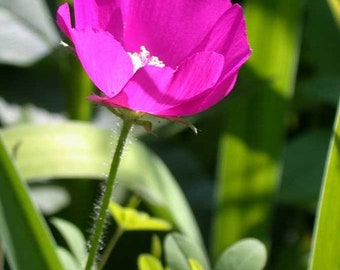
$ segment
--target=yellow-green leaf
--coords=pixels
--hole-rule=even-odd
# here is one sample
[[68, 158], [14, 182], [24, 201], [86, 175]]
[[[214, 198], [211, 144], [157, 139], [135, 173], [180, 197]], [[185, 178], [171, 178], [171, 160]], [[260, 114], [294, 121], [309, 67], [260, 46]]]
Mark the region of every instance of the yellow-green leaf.
[[125, 230], [131, 230], [129, 231], [140, 230], [159, 230], [166, 231], [171, 229], [171, 224], [164, 220], [159, 218], [150, 217], [147, 213], [139, 211], [133, 208], [127, 207], [123, 207], [114, 202], [111, 202], [109, 208], [110, 212], [112, 216], [120, 227]]
[[339, 251], [338, 249], [340, 242], [340, 232], [339, 228], [340, 224], [339, 200], [340, 190], [340, 114], [340, 99], [339, 99], [337, 116], [335, 120], [334, 133], [331, 142], [325, 169], [319, 203], [314, 230], [313, 242], [310, 261], [309, 270], [328, 269], [339, 269], [340, 263]]
[[155, 257], [159, 259], [160, 257], [161, 259], [162, 251], [162, 244], [160, 238], [156, 234], [152, 236], [151, 243], [151, 254]]
[[190, 270], [203, 270], [203, 268], [199, 262], [194, 259], [190, 258], [189, 260], [188, 258], [189, 267], [190, 265]]
[[335, 20], [340, 30], [340, 1], [338, 0], [328, 0], [329, 5], [333, 14]]
[[163, 270], [163, 267], [160, 261], [155, 257], [151, 255], [147, 254], [143, 254], [138, 257], [138, 269], [141, 270]]

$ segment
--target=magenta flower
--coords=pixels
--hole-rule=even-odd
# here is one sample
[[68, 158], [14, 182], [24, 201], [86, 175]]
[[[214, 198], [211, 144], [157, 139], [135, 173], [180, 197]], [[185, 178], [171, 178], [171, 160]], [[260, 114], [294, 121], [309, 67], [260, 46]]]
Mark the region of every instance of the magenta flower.
[[74, 44], [76, 53], [87, 74], [102, 93], [102, 95], [90, 95], [89, 100], [111, 107], [121, 107], [158, 116], [175, 117], [198, 113], [214, 105], [227, 95], [234, 86], [240, 66], [249, 58], [251, 51], [247, 40], [244, 17], [240, 6], [231, 4], [230, 0], [74, 0], [74, 26], [72, 25], [69, 7], [66, 3], [60, 6], [57, 13], [57, 24]]

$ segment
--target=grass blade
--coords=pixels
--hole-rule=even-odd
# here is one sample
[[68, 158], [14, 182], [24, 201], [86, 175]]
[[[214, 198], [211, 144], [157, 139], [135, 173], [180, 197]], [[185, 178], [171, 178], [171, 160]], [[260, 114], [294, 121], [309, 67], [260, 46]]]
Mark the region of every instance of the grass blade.
[[0, 133], [0, 227], [0, 237], [3, 242], [10, 265], [15, 269], [21, 270], [32, 269], [43, 269], [60, 270], [62, 267], [56, 253], [56, 247], [47, 227], [31, 201], [27, 189], [22, 181], [20, 176], [10, 156], [9, 152], [4, 143]]
[[338, 248], [340, 244], [340, 232], [339, 228], [340, 224], [339, 199], [340, 193], [340, 114], [340, 99], [339, 101], [337, 116], [335, 122], [334, 135], [329, 150], [323, 182], [321, 194], [319, 201], [318, 211], [314, 233], [311, 261], [309, 269], [311, 270], [326, 269], [339, 269], [340, 263], [340, 257]]

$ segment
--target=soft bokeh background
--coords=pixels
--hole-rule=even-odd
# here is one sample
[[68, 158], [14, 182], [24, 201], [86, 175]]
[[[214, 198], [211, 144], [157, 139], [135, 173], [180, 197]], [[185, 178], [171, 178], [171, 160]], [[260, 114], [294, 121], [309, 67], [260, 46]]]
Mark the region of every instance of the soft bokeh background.
[[[253, 50], [252, 59], [242, 68], [238, 82], [231, 95], [212, 109], [190, 118], [200, 131], [196, 136], [190, 129], [175, 123], [156, 123], [155, 136], [136, 129], [134, 134], [161, 158], [176, 178], [193, 210], [211, 257], [216, 259], [222, 250], [243, 237], [252, 236], [257, 237], [266, 243], [270, 250], [268, 269], [306, 269], [310, 247], [316, 208], [330, 136], [340, 92], [340, 41], [339, 28], [326, 0], [253, 0], [240, 3], [245, 7], [250, 43]], [[94, 106], [84, 99], [94, 90], [72, 53], [59, 44], [61, 36], [54, 22], [55, 11], [58, 3], [53, 1], [20, 1], [0, 0], [0, 122], [3, 127], [24, 123], [48, 123], [65, 121], [69, 119], [87, 121], [110, 130], [116, 129], [115, 118], [104, 109]], [[98, 190], [98, 182], [90, 179], [60, 179], [35, 183], [31, 185], [33, 194], [42, 204], [47, 217], [58, 216], [73, 222], [87, 235], [91, 222], [90, 215]], [[148, 251], [151, 233], [134, 232], [125, 235], [118, 245], [111, 263], [119, 263], [125, 269], [135, 269], [135, 258], [139, 253]], [[58, 241], [63, 245], [61, 238], [56, 234]]]

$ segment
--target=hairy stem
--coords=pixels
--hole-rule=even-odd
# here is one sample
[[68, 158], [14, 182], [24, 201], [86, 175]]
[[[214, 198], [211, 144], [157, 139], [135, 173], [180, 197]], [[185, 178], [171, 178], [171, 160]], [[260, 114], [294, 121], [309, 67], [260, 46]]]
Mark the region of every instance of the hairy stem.
[[123, 234], [124, 233], [124, 229], [118, 226], [113, 236], [110, 240], [105, 249], [98, 266], [98, 270], [102, 270], [103, 269], [113, 250], [116, 244]]
[[104, 226], [108, 208], [111, 198], [119, 164], [120, 164], [122, 153], [128, 137], [129, 132], [132, 126], [133, 122], [128, 120], [123, 120], [123, 124], [118, 141], [111, 165], [111, 166], [104, 194], [101, 200], [99, 213], [95, 225], [95, 229], [90, 244], [90, 249], [85, 268], [85, 270], [91, 270], [96, 258], [98, 251], [100, 241]]

